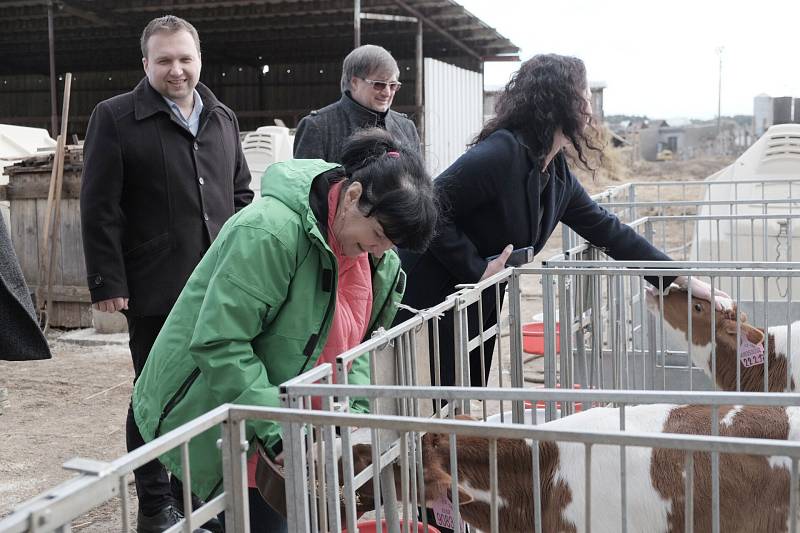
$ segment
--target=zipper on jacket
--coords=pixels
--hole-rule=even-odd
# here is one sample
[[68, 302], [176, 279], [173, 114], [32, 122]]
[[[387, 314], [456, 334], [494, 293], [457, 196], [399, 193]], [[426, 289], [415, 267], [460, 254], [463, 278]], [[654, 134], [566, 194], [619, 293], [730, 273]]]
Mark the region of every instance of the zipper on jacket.
[[[329, 315], [335, 303], [336, 295], [331, 286], [330, 290], [331, 294], [325, 314], [321, 323], [319, 331], [311, 335], [305, 347], [303, 352], [306, 357], [303, 365], [297, 375], [301, 374], [305, 371], [310, 359], [313, 354], [326, 323]], [[323, 271], [323, 278], [322, 283], [325, 284], [325, 272], [331, 272], [331, 278], [332, 276], [332, 271], [326, 270]]]
[[201, 370], [197, 366], [181, 385], [175, 393], [165, 405], [163, 409], [154, 433], [154, 438], [157, 438], [160, 434], [161, 425], [165, 419], [174, 408], [183, 398], [186, 394], [191, 386], [200, 374]]

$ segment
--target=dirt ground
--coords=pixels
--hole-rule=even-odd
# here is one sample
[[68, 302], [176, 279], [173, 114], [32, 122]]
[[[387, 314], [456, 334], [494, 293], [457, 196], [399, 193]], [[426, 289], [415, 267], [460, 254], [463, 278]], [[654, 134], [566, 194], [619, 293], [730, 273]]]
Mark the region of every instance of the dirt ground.
[[[15, 506], [72, 477], [73, 473], [62, 469], [62, 464], [75, 456], [105, 461], [117, 458], [125, 453], [125, 416], [132, 388], [131, 383], [133, 372], [127, 345], [82, 346], [58, 341], [57, 336], [64, 332], [52, 332], [50, 338], [54, 359], [42, 362], [0, 362], [0, 387], [8, 390], [8, 401], [0, 420], [0, 517], [9, 513]], [[631, 164], [629, 153], [619, 152], [613, 156], [610, 170], [601, 170], [594, 179], [585, 173], [579, 174], [586, 188], [593, 193], [630, 181], [650, 181], [702, 179], [730, 163], [731, 159], [719, 159]], [[120, 530], [119, 500], [113, 500], [72, 523], [74, 531], [99, 532]], [[523, 287], [522, 313], [524, 322], [541, 310], [541, 292], [539, 283], [532, 279]], [[536, 259], [547, 259], [560, 249], [560, 233], [557, 229], [547, 248]], [[135, 514], [135, 491], [130, 483], [132, 521]], [[529, 371], [534, 375], [541, 372], [534, 364]], [[502, 366], [507, 369], [508, 360]]]

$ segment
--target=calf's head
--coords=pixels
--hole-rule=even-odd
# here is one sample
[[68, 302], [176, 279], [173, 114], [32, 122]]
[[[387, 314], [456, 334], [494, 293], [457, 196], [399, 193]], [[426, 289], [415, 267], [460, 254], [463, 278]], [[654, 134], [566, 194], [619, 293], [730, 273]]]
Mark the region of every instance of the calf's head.
[[646, 295], [648, 309], [656, 318], [656, 329], [660, 328], [659, 317], [663, 313], [664, 340], [666, 349], [687, 351], [689, 341], [689, 326], [691, 322], [691, 331], [692, 355], [696, 365], [710, 371], [712, 328], [712, 316], [714, 338], [717, 348], [718, 358], [725, 357], [735, 361], [737, 350], [737, 328], [740, 340], [745, 339], [754, 344], [762, 343], [765, 334], [748, 323], [746, 315], [742, 312], [738, 312], [735, 304], [725, 300], [723, 309], [714, 309], [709, 301], [692, 296], [690, 303], [687, 289], [673, 287], [667, 295], [661, 296], [652, 289], [648, 288]]

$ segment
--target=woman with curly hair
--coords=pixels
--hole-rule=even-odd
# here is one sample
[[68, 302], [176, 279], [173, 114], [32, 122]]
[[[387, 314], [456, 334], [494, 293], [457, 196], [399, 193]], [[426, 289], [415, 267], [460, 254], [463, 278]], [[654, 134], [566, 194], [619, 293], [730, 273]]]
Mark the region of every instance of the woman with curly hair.
[[[604, 248], [613, 258], [621, 260], [670, 260], [667, 256], [591, 199], [569, 168], [563, 149], [571, 145], [581, 163], [592, 171], [586, 152], [595, 152], [602, 157], [602, 148], [592, 142], [592, 111], [585, 67], [581, 59], [551, 54], [535, 56], [523, 63], [498, 98], [495, 115], [477, 136], [471, 148], [438, 177], [434, 183], [441, 210], [436, 237], [427, 251], [420, 254], [401, 250], [401, 261], [409, 277], [404, 303], [418, 310], [438, 304], [455, 291], [456, 284], [474, 283], [501, 271], [513, 248], [533, 246], [535, 254], [541, 250], [559, 222], [563, 222], [594, 245]], [[441, 385], [456, 384], [452, 313], [439, 322]], [[494, 342], [494, 337], [484, 343], [485, 362], [481, 361], [479, 347], [470, 353], [470, 381], [473, 386], [485, 385], [491, 365]], [[496, 323], [495, 295], [493, 290], [483, 298], [483, 327]], [[710, 299], [710, 286], [692, 277], [693, 294]], [[469, 319], [471, 337], [477, 334], [478, 312], [473, 305]], [[685, 282], [685, 278], [665, 278], [665, 285]], [[408, 312], [400, 312], [395, 322], [409, 318]], [[495, 260], [486, 259], [499, 253]]]

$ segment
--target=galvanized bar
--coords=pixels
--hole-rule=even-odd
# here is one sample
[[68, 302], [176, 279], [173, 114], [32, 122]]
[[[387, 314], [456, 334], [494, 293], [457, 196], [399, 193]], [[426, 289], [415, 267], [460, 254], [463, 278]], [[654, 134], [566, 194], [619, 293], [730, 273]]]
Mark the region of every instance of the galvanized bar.
[[375, 511], [376, 523], [381, 524], [382, 506], [379, 500], [382, 494], [382, 487], [380, 455], [380, 435], [376, 428], [371, 430], [371, 444], [372, 466], [373, 474], [372, 478], [373, 486], [373, 490], [375, 497]]
[[[327, 498], [328, 524], [332, 531], [337, 532], [341, 530], [340, 500], [340, 494], [338, 474], [339, 459], [336, 452], [336, 429], [334, 425], [327, 424], [322, 427], [325, 463], [324, 472], [328, 490], [324, 493]], [[332, 399], [331, 396], [326, 395], [322, 397], [322, 408], [326, 411], [333, 411]]]
[[[719, 465], [719, 453], [715, 451], [711, 453], [712, 481], [712, 533], [720, 533], [720, 494]], [[711, 435], [715, 437], [718, 436], [719, 424], [719, 406], [711, 406], [711, 412], [712, 416], [711, 423]]]
[[461, 522], [459, 496], [459, 491], [458, 487], [459, 481], [458, 469], [457, 450], [457, 438], [455, 434], [450, 434], [448, 440], [450, 459], [451, 489], [453, 512], [453, 531], [459, 531], [461, 527]]
[[586, 493], [585, 502], [585, 525], [584, 529], [585, 533], [590, 533], [591, 529], [592, 517], [591, 512], [592, 508], [591, 503], [592, 498], [591, 473], [592, 470], [591, 465], [591, 452], [592, 444], [585, 444], [585, 495]]
[[797, 533], [798, 528], [797, 519], [797, 512], [799, 499], [798, 494], [800, 480], [798, 480], [798, 458], [791, 458], [790, 495], [789, 515], [790, 519], [789, 530], [790, 533]]
[[[532, 483], [534, 498], [534, 517], [535, 533], [542, 533], [542, 506], [541, 483], [540, 460], [540, 449], [541, 443], [537, 439], [531, 442], [532, 458]], [[536, 411], [534, 408], [534, 415]]]
[[243, 421], [237, 420], [227, 420], [222, 424], [221, 433], [221, 442], [223, 474], [223, 485], [226, 496], [225, 517], [225, 525], [228, 530], [246, 533], [250, 532], [247, 475], [247, 460], [246, 453], [249, 445], [245, 435], [245, 425]]
[[194, 529], [194, 521], [192, 516], [193, 510], [191, 495], [191, 472], [189, 456], [189, 443], [185, 442], [180, 445], [181, 463], [181, 467], [183, 471], [182, 488], [182, 494], [184, 514], [185, 518], [184, 529], [186, 533], [191, 533]]
[[[552, 275], [542, 275], [543, 297], [544, 347], [544, 384], [545, 388], [555, 388], [556, 384], [555, 333], [555, 328], [554, 324], [555, 318], [555, 305], [554, 282]], [[549, 421], [556, 418], [556, 407], [554, 402], [547, 402], [545, 405], [545, 419]], [[520, 423], [525, 419], [512, 419], [516, 423]]]
[[403, 525], [402, 529], [404, 533], [409, 529], [408, 503], [410, 499], [408, 495], [410, 491], [409, 470], [409, 454], [407, 438], [409, 433], [402, 432], [400, 436], [400, 462], [401, 484], [401, 489], [400, 502], [402, 502], [403, 521]]
[[498, 476], [497, 453], [497, 439], [489, 439], [489, 459], [490, 481], [490, 508], [491, 515], [490, 520], [491, 528], [491, 532], [495, 533], [499, 532], [498, 496]]
[[[620, 446], [620, 484], [621, 506], [621, 533], [627, 533], [627, 475], [626, 452], [626, 446]], [[620, 431], [625, 432], [625, 406], [623, 405], [619, 407], [620, 419]]]
[[684, 528], [687, 533], [693, 532], [694, 518], [693, 516], [694, 512], [694, 468], [693, 453], [689, 450], [686, 454], [685, 467], [684, 471], [685, 473], [685, 504], [684, 508], [685, 518]]
[[[514, 269], [508, 283], [510, 299], [509, 304], [509, 327], [510, 386], [522, 388], [524, 385], [524, 373], [522, 364], [523, 354], [521, 315], [521, 294], [520, 277], [517, 269]], [[524, 421], [524, 405], [522, 401], [512, 403], [512, 420], [516, 423]]]
[[[356, 531], [356, 523], [357, 519], [355, 493], [355, 489], [353, 481], [354, 475], [353, 453], [353, 448], [351, 440], [351, 432], [352, 428], [344, 425], [341, 429], [342, 457], [343, 495], [345, 506], [345, 520], [348, 531]], [[347, 399], [344, 404], [347, 405]]]
[[129, 533], [130, 529], [130, 504], [127, 485], [127, 475], [121, 475], [119, 479], [119, 491], [121, 503], [121, 513], [122, 517], [121, 524], [121, 529], [123, 533]]

